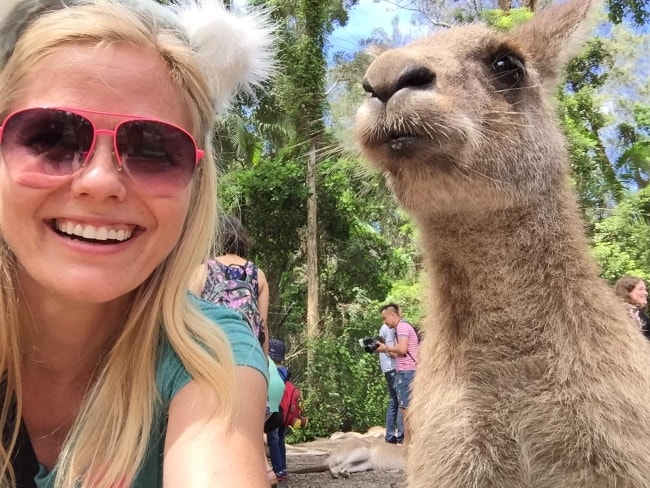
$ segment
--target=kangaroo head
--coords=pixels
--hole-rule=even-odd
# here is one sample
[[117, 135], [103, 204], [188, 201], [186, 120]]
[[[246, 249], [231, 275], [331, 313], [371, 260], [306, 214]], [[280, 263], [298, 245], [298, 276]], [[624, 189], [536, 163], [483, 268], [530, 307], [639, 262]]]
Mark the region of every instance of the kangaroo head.
[[357, 113], [356, 136], [362, 151], [372, 164], [382, 172], [402, 205], [416, 215], [424, 213], [497, 209], [538, 199], [560, 187], [566, 171], [566, 158], [563, 139], [555, 119], [549, 96], [563, 64], [578, 51], [584, 38], [587, 14], [594, 9], [595, 0], [571, 0], [541, 11], [529, 22], [507, 33], [498, 32], [482, 25], [470, 25], [436, 33], [404, 47], [383, 52], [369, 67], [363, 80], [363, 87], [369, 95]]

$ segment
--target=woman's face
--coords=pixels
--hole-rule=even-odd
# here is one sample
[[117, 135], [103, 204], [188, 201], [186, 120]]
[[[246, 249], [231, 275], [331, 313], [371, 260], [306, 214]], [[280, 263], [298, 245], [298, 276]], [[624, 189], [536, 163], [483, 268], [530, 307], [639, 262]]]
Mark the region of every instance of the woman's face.
[[640, 307], [645, 307], [647, 304], [647, 300], [648, 294], [644, 280], [640, 280], [635, 286], [630, 293], [630, 300], [636, 305]]
[[[31, 176], [17, 175], [18, 171], [8, 170], [4, 158], [0, 156], [0, 227], [6, 241], [20, 263], [19, 279], [29, 297], [50, 298], [64, 302], [105, 303], [125, 296], [141, 284], [170, 253], [180, 237], [190, 202], [191, 184], [165, 194], [152, 193], [142, 184], [138, 185], [125, 169], [118, 171], [113, 150], [113, 135], [102, 130], [111, 130], [126, 117], [84, 112], [85, 116], [100, 130], [93, 153], [86, 165], [67, 177], [42, 185], [29, 184]], [[23, 83], [12, 111], [35, 107], [58, 107], [133, 115], [161, 119], [190, 131], [191, 116], [178, 92], [171, 83], [164, 61], [154, 52], [120, 44], [100, 48], [79, 43], [60, 48], [33, 66]], [[23, 159], [15, 158], [12, 169], [27, 160], [28, 154]]]

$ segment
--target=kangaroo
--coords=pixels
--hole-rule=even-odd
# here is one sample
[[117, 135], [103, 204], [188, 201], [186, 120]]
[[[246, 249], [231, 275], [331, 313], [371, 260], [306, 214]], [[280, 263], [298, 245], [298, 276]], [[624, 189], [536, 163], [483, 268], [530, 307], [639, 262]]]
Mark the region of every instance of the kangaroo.
[[334, 478], [342, 477], [348, 478], [351, 473], [374, 470], [378, 471], [401, 470], [405, 469], [405, 450], [402, 446], [383, 442], [373, 442], [360, 439], [354, 439], [346, 442], [331, 453], [327, 459], [326, 464], [293, 470], [290, 472], [300, 474], [329, 471]]
[[549, 97], [564, 63], [577, 53], [587, 34], [597, 2], [589, 0], [571, 0], [540, 11], [528, 22], [504, 34], [480, 25], [461, 26], [430, 35], [402, 48], [385, 51], [372, 62], [362, 82], [369, 95], [357, 112], [355, 134], [362, 153], [383, 175], [400, 205], [412, 216], [420, 230], [420, 241], [428, 278], [428, 311], [409, 413], [413, 434], [407, 457], [407, 481], [410, 488], [650, 488], [650, 343], [629, 323], [622, 306], [599, 276], [590, 254], [574, 194], [568, 182], [568, 155]]
[[385, 427], [379, 426], [372, 426], [364, 433], [355, 432], [351, 431], [347, 432], [335, 432], [330, 435], [330, 440], [350, 439], [371, 438], [384, 438], [386, 433]]

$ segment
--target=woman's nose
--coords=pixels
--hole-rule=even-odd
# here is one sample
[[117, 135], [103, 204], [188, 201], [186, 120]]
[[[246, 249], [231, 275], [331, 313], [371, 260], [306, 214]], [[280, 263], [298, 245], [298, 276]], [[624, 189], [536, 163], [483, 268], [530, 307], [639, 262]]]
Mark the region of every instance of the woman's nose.
[[75, 196], [86, 196], [96, 199], [114, 198], [118, 200], [123, 200], [126, 196], [125, 176], [120, 168], [113, 151], [112, 138], [102, 137], [97, 139], [93, 152], [82, 168], [75, 175], [72, 182], [72, 190]]

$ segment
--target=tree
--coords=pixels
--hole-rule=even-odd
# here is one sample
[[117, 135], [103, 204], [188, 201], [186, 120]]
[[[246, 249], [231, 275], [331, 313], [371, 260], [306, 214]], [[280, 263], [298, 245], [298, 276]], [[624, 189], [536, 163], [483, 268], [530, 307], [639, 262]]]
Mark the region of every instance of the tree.
[[634, 124], [623, 122], [617, 126], [618, 137], [621, 145], [625, 148], [617, 160], [616, 165], [622, 180], [628, 184], [633, 185], [640, 189], [647, 187], [650, 180], [650, 106], [646, 105], [636, 104], [633, 108]]
[[355, 4], [357, 0], [298, 0], [294, 2], [287, 0], [260, 2], [273, 7], [273, 15], [285, 29], [281, 31], [278, 50], [282, 67], [275, 85], [274, 104], [292, 124], [291, 137], [286, 143], [290, 149], [284, 151], [285, 157], [301, 159], [305, 162], [305, 178], [307, 191], [306, 212], [306, 227], [303, 233], [307, 263], [305, 270], [307, 279], [307, 335], [311, 340], [318, 335], [319, 313], [319, 268], [318, 165], [322, 158], [322, 150], [325, 144], [324, 140], [326, 107], [325, 80], [326, 71], [325, 44], [328, 35], [336, 24], [343, 25], [347, 20], [347, 8]]
[[[457, 0], [395, 0], [394, 4], [405, 10], [413, 12], [413, 18], [415, 22], [436, 26], [448, 27], [450, 23], [470, 21], [481, 17], [484, 11], [499, 9], [506, 12], [513, 8], [525, 8], [531, 11], [536, 11], [550, 4], [552, 0], [468, 0], [464, 2]], [[650, 3], [646, 0], [607, 0], [609, 18], [614, 24], [619, 24], [627, 20], [638, 26], [646, 24], [650, 17]]]
[[645, 278], [650, 278], [650, 186], [638, 191], [631, 193], [616, 206], [606, 218], [595, 224], [595, 229], [592, 241], [595, 255], [602, 269], [602, 277], [612, 283], [625, 274], [636, 275]]

